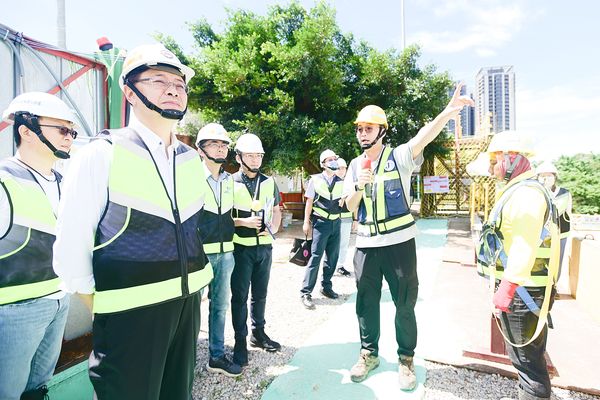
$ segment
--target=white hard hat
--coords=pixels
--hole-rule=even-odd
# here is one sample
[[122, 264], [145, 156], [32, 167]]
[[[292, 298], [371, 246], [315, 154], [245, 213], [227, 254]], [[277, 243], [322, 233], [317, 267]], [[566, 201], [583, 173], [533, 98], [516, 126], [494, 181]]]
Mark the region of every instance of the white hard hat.
[[243, 153], [260, 153], [265, 154], [260, 138], [254, 134], [250, 133], [246, 133], [241, 135], [236, 142], [235, 151]]
[[152, 44], [150, 45], [141, 45], [128, 52], [123, 64], [123, 69], [118, 83], [123, 91], [124, 85], [124, 81], [128, 74], [135, 69], [141, 66], [146, 66], [153, 69], [161, 69], [161, 67], [173, 68], [180, 72], [187, 84], [195, 74], [194, 70], [187, 66], [183, 65], [175, 55], [162, 44]]
[[347, 167], [347, 165], [346, 161], [342, 158], [338, 158], [337, 160], [338, 164], [338, 167], [341, 168], [343, 167]]
[[196, 141], [196, 146], [199, 147], [199, 142], [206, 140], [219, 140], [230, 144], [231, 140], [228, 136], [228, 134], [224, 127], [220, 124], [216, 123], [209, 123], [199, 130]]
[[14, 124], [14, 115], [18, 112], [27, 112], [36, 116], [54, 118], [67, 121], [76, 124], [77, 119], [73, 110], [65, 104], [62, 100], [55, 96], [44, 92], [28, 92], [20, 95], [13, 99], [6, 110], [3, 112], [2, 119], [10, 124]]
[[466, 169], [467, 173], [473, 176], [490, 176], [489, 169], [490, 165], [490, 161], [489, 154], [485, 152], [481, 152], [475, 160], [471, 162], [466, 165]]
[[554, 164], [548, 161], [546, 161], [536, 168], [536, 172], [539, 174], [544, 173], [551, 173], [557, 175], [558, 175], [558, 171]]
[[321, 165], [324, 161], [326, 159], [330, 157], [338, 157], [332, 150], [328, 149], [327, 149], [321, 153], [320, 156], [320, 163]]
[[514, 131], [502, 131], [494, 135], [487, 149], [487, 153], [506, 152], [512, 152], [519, 153], [527, 157], [533, 156], [534, 154], [529, 138], [525, 135]]

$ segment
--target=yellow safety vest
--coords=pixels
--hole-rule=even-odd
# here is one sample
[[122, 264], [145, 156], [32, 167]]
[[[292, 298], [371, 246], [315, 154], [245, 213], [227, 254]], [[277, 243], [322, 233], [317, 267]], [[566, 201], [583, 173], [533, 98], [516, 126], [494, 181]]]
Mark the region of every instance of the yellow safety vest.
[[[0, 184], [6, 192], [11, 206], [11, 223], [9, 229], [0, 240], [0, 305], [7, 304], [29, 299], [42, 297], [59, 291], [59, 280], [52, 268], [52, 247], [55, 240], [55, 231], [56, 219], [49, 200], [31, 172], [13, 159], [8, 159], [0, 163]], [[61, 176], [55, 173], [58, 185]]]
[[399, 170], [391, 147], [385, 146], [379, 161], [373, 186], [374, 198], [364, 190], [359, 206], [357, 219], [359, 223], [356, 234], [363, 236], [372, 236], [390, 233], [405, 229], [415, 224], [414, 219], [410, 213], [410, 209], [405, 195]]
[[323, 174], [312, 175], [312, 179], [316, 196], [313, 203], [312, 211], [315, 216], [326, 219], [333, 220], [340, 218], [342, 209], [339, 205], [339, 200], [341, 199], [343, 190], [343, 181], [337, 176], [333, 176], [332, 185], [329, 184]]
[[134, 309], [188, 296], [195, 293], [210, 283], [213, 276], [212, 268], [205, 256], [198, 231], [199, 221], [206, 193], [205, 186], [197, 184], [198, 179], [205, 180], [204, 168], [196, 152], [191, 148], [181, 143], [176, 147], [174, 157], [174, 178], [175, 196], [171, 200], [149, 150], [136, 132], [128, 128], [118, 130], [108, 131], [113, 153], [109, 175], [107, 208], [97, 228], [93, 260], [93, 269], [96, 287], [94, 306], [94, 313], [110, 313]]
[[[263, 219], [272, 213], [275, 197], [274, 193], [275, 189], [275, 184], [273, 178], [259, 173], [260, 181], [256, 188], [258, 192], [255, 197], [258, 201], [258, 206], [257, 210], [252, 210], [253, 196], [242, 179], [242, 173], [241, 171], [233, 175], [234, 185], [234, 208], [233, 212], [234, 218], [246, 218], [255, 215], [262, 215]], [[271, 235], [264, 235], [258, 236], [258, 232], [256, 229], [239, 226], [235, 228], [235, 232], [233, 240], [235, 244], [246, 246], [269, 245], [273, 242]]]
[[[213, 191], [211, 186], [207, 183], [209, 192], [205, 199], [204, 209], [200, 224], [200, 230], [205, 254], [213, 254], [233, 251], [234, 247], [233, 241], [233, 237], [235, 230], [232, 214], [234, 191], [234, 183], [232, 178], [229, 174], [226, 179], [217, 183], [219, 192], [220, 202], [217, 202], [217, 196]], [[207, 180], [211, 179], [207, 174]]]

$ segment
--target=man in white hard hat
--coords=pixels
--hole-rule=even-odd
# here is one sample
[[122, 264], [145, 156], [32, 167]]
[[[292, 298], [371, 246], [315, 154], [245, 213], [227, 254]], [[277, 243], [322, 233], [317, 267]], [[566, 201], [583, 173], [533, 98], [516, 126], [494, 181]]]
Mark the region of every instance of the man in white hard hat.
[[236, 160], [241, 167], [239, 171], [233, 175], [234, 185], [234, 204], [233, 215], [235, 224], [234, 245], [235, 265], [231, 280], [232, 302], [232, 316], [235, 338], [233, 362], [241, 366], [248, 366], [248, 354], [246, 338], [248, 334], [247, 320], [248, 316], [248, 297], [251, 286], [251, 303], [250, 312], [252, 333], [249, 345], [271, 352], [277, 352], [282, 346], [271, 338], [265, 333], [265, 314], [267, 291], [272, 261], [272, 244], [281, 220], [281, 212], [279, 207], [280, 195], [274, 179], [260, 172], [265, 151], [260, 140], [255, 134], [247, 133], [239, 137], [235, 144]]
[[417, 300], [418, 286], [415, 239], [416, 233], [415, 221], [411, 215], [408, 200], [411, 174], [421, 163], [423, 149], [439, 135], [449, 120], [455, 117], [466, 104], [474, 104], [467, 96], [460, 97], [460, 84], [446, 108], [433, 120], [420, 129], [415, 137], [395, 148], [384, 146], [383, 141], [389, 127], [384, 110], [376, 105], [368, 105], [360, 111], [355, 122], [357, 139], [364, 153], [351, 161], [344, 183], [344, 197], [350, 211], [357, 211], [358, 224], [354, 268], [357, 285], [356, 311], [360, 328], [361, 348], [359, 359], [351, 371], [351, 381], [358, 382], [366, 379], [370, 371], [379, 366], [378, 343], [380, 332], [380, 304], [382, 278], [387, 280], [395, 306], [395, 324], [398, 360], [399, 383], [402, 390], [413, 390], [416, 386], [416, 377], [414, 371], [413, 356], [417, 341], [417, 329], [414, 308]]
[[306, 309], [316, 309], [312, 297], [312, 292], [316, 284], [319, 269], [323, 255], [325, 255], [320, 291], [323, 296], [332, 299], [338, 299], [338, 294], [333, 290], [331, 279], [334, 273], [338, 261], [340, 246], [340, 229], [341, 201], [343, 182], [335, 173], [338, 169], [338, 157], [332, 150], [328, 149], [321, 153], [319, 159], [322, 173], [311, 176], [305, 194], [306, 200], [303, 229], [305, 235], [312, 233], [311, 257], [307, 265], [300, 293], [302, 303]]
[[213, 268], [214, 277], [209, 286], [209, 361], [207, 367], [208, 371], [220, 373], [233, 377], [241, 374], [242, 368], [230, 360], [225, 353], [224, 340], [225, 321], [231, 298], [231, 276], [234, 266], [233, 245], [233, 237], [235, 228], [232, 216], [234, 185], [232, 177], [223, 167], [227, 160], [228, 151], [231, 141], [226, 130], [220, 123], [210, 123], [200, 129], [195, 144], [207, 170], [206, 179], [211, 191], [206, 197], [199, 231], [201, 235], [205, 252]]
[[[348, 264], [347, 263], [348, 248], [349, 246], [353, 223], [353, 213], [348, 210], [345, 201], [342, 207], [342, 211], [340, 217], [341, 222], [340, 227], [340, 249], [336, 271], [340, 276], [350, 277], [351, 273], [345, 268]], [[338, 170], [335, 171], [337, 176], [343, 181], [345, 178], [347, 171], [347, 162], [342, 158], [338, 158]]]
[[557, 186], [558, 175], [558, 171], [556, 167], [553, 163], [546, 161], [536, 168], [536, 171], [540, 180], [549, 191], [553, 197], [553, 201], [558, 210], [559, 216], [560, 240], [560, 260], [559, 264], [561, 267], [567, 242], [570, 232], [570, 222], [572, 210], [572, 196], [569, 190], [563, 187]]
[[98, 139], [81, 149], [70, 165], [60, 210], [54, 256], [54, 267], [67, 291], [80, 294], [93, 312], [93, 348], [89, 364], [89, 375], [98, 399], [190, 399], [193, 385], [197, 338], [200, 324], [200, 290], [212, 280], [212, 269], [205, 256], [201, 240], [197, 232], [207, 189], [204, 166], [194, 149], [178, 141], [173, 132], [174, 125], [186, 112], [188, 83], [195, 73], [161, 44], [138, 46], [127, 55], [119, 82], [132, 111], [128, 126], [122, 129], [102, 131]]
[[13, 125], [13, 135], [17, 150], [16, 155], [0, 162], [0, 399], [43, 399], [47, 392], [46, 385], [52, 377], [59, 355], [69, 307], [69, 296], [59, 289], [59, 281], [52, 268], [52, 246], [55, 239], [56, 217], [61, 190], [61, 175], [52, 168], [57, 159], [67, 158], [77, 132], [73, 130], [75, 119], [73, 111], [56, 96], [40, 92], [29, 92], [17, 96], [3, 113], [3, 120]]

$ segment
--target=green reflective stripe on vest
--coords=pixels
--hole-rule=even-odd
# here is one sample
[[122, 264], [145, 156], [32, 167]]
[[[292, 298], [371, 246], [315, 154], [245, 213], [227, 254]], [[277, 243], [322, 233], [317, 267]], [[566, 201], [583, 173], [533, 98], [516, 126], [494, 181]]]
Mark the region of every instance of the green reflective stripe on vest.
[[[530, 287], [543, 287], [547, 285], [549, 279], [547, 275], [530, 275], [521, 286]], [[481, 276], [482, 275], [489, 277], [490, 271], [489, 273], [489, 268], [479, 263], [478, 262], [477, 269]], [[503, 277], [503, 270], [496, 270], [495, 275], [496, 279], [501, 280]]]
[[[94, 314], [112, 313], [160, 303], [174, 299], [182, 296], [181, 287], [181, 278], [177, 277], [169, 280], [127, 288], [95, 292], [94, 297], [93, 310]], [[207, 263], [204, 269], [188, 274], [189, 293], [193, 294], [209, 284], [213, 277], [213, 272], [211, 264]]]
[[[203, 246], [204, 252], [207, 254], [214, 254], [221, 253], [221, 242], [218, 242], [214, 243], [204, 243]], [[223, 252], [228, 252], [233, 251], [234, 247], [233, 241], [228, 241], [230, 242], [223, 242]]]
[[352, 218], [353, 214], [352, 212], [342, 212], [340, 216], [342, 218]]
[[50, 280], [28, 284], [7, 287], [0, 289], [0, 305], [12, 303], [23, 300], [43, 297], [45, 296], [59, 291], [59, 278], [55, 278]]
[[333, 214], [329, 213], [325, 210], [322, 209], [318, 207], [313, 207], [313, 212], [314, 212], [321, 217], [325, 219], [334, 220], [339, 219], [341, 214]]
[[570, 231], [565, 231], [567, 232], [564, 232], [559, 235], [560, 237], [560, 239], [564, 239], [569, 237], [570, 233]]
[[255, 237], [242, 237], [237, 234], [234, 234], [233, 243], [241, 245], [246, 246], [267, 245], [272, 243], [273, 241], [270, 235], [259, 236]]
[[538, 247], [536, 253], [536, 258], [547, 259], [549, 259], [551, 256], [551, 249], [548, 247]]
[[[189, 182], [195, 182], [199, 179], [206, 183], [205, 170], [201, 160], [197, 153], [193, 151], [189, 151], [176, 156], [176, 190], [177, 188], [176, 199], [177, 205], [182, 222], [185, 221], [196, 213], [198, 209], [202, 208], [207, 191], [211, 189], [206, 187], [209, 184], [201, 185], [194, 185]], [[204, 174], [198, 177], [199, 170]]]
[[[233, 208], [234, 202], [234, 185], [232, 177], [230, 176], [225, 180], [217, 183], [221, 190], [220, 197], [220, 205], [221, 211], [220, 215], [223, 215], [227, 213]], [[217, 204], [216, 195], [213, 193], [212, 188], [208, 182], [205, 184], [209, 194], [205, 198], [204, 209], [214, 214], [218, 214], [219, 204]], [[207, 175], [207, 179], [210, 179]]]
[[381, 232], [385, 232], [408, 224], [414, 222], [414, 217], [410, 214], [407, 215], [393, 219], [388, 222], [380, 223], [378, 223], [378, 230]]
[[4, 175], [0, 178], [10, 195], [13, 211], [13, 224], [24, 226], [43, 232], [54, 235], [55, 231], [56, 219], [49, 201], [46, 195], [40, 187], [35, 181], [22, 179], [8, 175]]
[[[329, 185], [323, 177], [316, 175], [313, 180], [314, 184], [315, 193], [329, 200], [333, 200], [340, 199], [342, 195], [343, 191], [343, 181], [339, 180], [334, 184], [331, 194], [329, 190]], [[335, 179], [335, 177], [332, 178]]]

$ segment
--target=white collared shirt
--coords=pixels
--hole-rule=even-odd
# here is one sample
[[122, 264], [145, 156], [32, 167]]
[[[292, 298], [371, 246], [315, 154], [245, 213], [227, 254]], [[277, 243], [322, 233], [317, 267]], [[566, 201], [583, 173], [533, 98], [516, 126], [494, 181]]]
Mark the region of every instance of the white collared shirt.
[[[96, 140], [80, 149], [73, 157], [66, 174], [59, 209], [57, 224], [57, 237], [54, 247], [53, 268], [62, 281], [60, 288], [70, 293], [93, 294], [95, 285], [93, 274], [92, 261], [96, 230], [107, 203], [109, 175], [112, 153], [112, 145], [105, 140]], [[136, 131], [151, 152], [170, 197], [174, 197], [173, 173], [174, 150], [178, 142], [173, 133], [171, 139], [171, 145], [166, 148], [160, 137], [136, 119], [132, 113], [128, 127]]]

